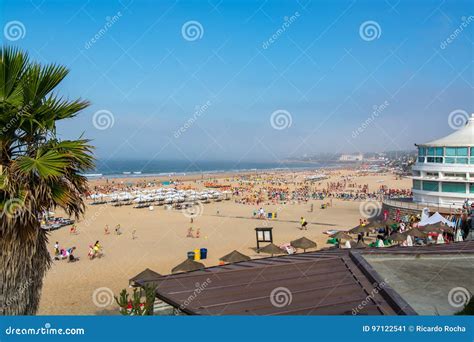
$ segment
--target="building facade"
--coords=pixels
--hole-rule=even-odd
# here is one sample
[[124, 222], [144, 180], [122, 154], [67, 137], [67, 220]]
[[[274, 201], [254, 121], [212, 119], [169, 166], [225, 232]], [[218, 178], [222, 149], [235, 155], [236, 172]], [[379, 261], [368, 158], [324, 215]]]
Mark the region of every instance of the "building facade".
[[446, 137], [423, 144], [415, 144], [418, 149], [418, 154], [417, 161], [412, 169], [413, 179], [413, 202], [436, 205], [446, 207], [461, 207], [467, 198], [474, 202], [474, 113], [467, 121], [466, 125]]

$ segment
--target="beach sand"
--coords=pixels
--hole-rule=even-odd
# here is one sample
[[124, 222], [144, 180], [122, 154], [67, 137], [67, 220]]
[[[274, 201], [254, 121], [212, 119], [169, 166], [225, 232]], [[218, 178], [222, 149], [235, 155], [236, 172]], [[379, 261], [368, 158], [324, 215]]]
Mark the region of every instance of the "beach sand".
[[[93, 299], [95, 293], [104, 292], [108, 297], [112, 291], [116, 296], [124, 288], [128, 288], [128, 280], [148, 267], [161, 274], [169, 274], [172, 268], [186, 259], [187, 252], [200, 248], [208, 248], [208, 259], [201, 261], [207, 266], [217, 265], [219, 258], [235, 249], [253, 258], [265, 256], [254, 251], [256, 245], [254, 228], [265, 224], [273, 228], [274, 243], [279, 245], [304, 236], [318, 243], [318, 248], [327, 247], [326, 243], [328, 236], [322, 232], [331, 229], [347, 230], [357, 225], [361, 216], [359, 209], [362, 201], [346, 201], [333, 199], [333, 206], [323, 210], [319, 207], [328, 200], [312, 200], [307, 203], [279, 205], [261, 205], [267, 212], [278, 211], [278, 220], [263, 221], [252, 218], [253, 211], [259, 208], [255, 205], [237, 204], [233, 200], [204, 204], [201, 214], [192, 223], [194, 231], [200, 228], [200, 238], [186, 238], [187, 230], [191, 226], [189, 217], [176, 210], [165, 210], [163, 206], [155, 206], [153, 211], [146, 209], [135, 209], [131, 206], [113, 207], [109, 205], [87, 205], [85, 216], [77, 222], [78, 235], [70, 235], [68, 226], [51, 233], [49, 237], [49, 249], [52, 254], [55, 241], [59, 242], [62, 247], [78, 247], [75, 255], [81, 259], [77, 262], [54, 261], [45, 278], [39, 313], [43, 315], [55, 315], [64, 314], [73, 315], [118, 314], [118, 306], [107, 297], [99, 306]], [[382, 184], [392, 188], [411, 188], [410, 179], [398, 179], [392, 174], [358, 175], [350, 182], [369, 185], [369, 191], [376, 191]], [[88, 246], [92, 244], [98, 239], [104, 250], [104, 257], [92, 261], [87, 258]], [[322, 182], [322, 188], [325, 182], [339, 180], [342, 175], [355, 174], [353, 170], [332, 171], [331, 179]], [[286, 171], [277, 175], [289, 178], [302, 177], [308, 173]], [[302, 215], [309, 223], [307, 231], [300, 231], [299, 220]], [[196, 183], [189, 175], [185, 183], [197, 187], [203, 187], [203, 183]], [[121, 224], [122, 235], [115, 235], [114, 228], [116, 224]], [[104, 228], [107, 223], [110, 228], [111, 234], [104, 235]], [[96, 180], [91, 185], [104, 184], [105, 180]], [[137, 181], [137, 179], [119, 179], [118, 182]], [[132, 230], [136, 230], [136, 239], [132, 239]], [[228, 178], [232, 175], [228, 175], [212, 176]], [[314, 203], [314, 211], [310, 212], [310, 205]], [[57, 209], [56, 214], [61, 216], [61, 211]], [[194, 178], [200, 179], [200, 175]]]

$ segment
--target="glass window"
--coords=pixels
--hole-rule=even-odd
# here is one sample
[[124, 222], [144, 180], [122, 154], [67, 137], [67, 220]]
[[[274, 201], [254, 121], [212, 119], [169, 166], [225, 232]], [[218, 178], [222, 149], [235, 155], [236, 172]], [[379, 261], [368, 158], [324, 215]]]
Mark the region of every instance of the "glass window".
[[424, 163], [425, 159], [425, 157], [419, 157], [418, 160], [419, 161], [417, 162]]
[[466, 147], [458, 147], [456, 150], [456, 155], [459, 156], [468, 156], [468, 148]]
[[443, 147], [439, 147], [435, 148], [435, 155], [438, 156], [443, 156]]
[[445, 163], [447, 163], [454, 164], [456, 160], [456, 158], [452, 157], [445, 157]]
[[452, 147], [446, 147], [445, 150], [445, 155], [448, 156], [456, 156], [456, 148]]
[[[413, 189], [420, 190], [421, 190], [421, 181], [419, 180], [413, 180]], [[474, 190], [474, 187], [473, 188]]]
[[438, 182], [432, 181], [423, 181], [422, 185], [422, 189], [426, 191], [432, 191], [436, 192], [440, 190], [439, 189]]
[[474, 156], [474, 147], [471, 147], [470, 150], [470, 156]]
[[453, 182], [445, 183], [443, 181], [442, 186], [442, 191], [445, 192], [464, 193], [466, 192], [466, 187], [465, 183], [455, 183]]
[[474, 157], [471, 157], [470, 160], [470, 164], [474, 164]]
[[456, 158], [456, 163], [459, 164], [467, 164], [468, 162], [468, 158]]
[[418, 150], [418, 155], [421, 156], [425, 156], [426, 154], [426, 149], [423, 147], [419, 147]]
[[470, 193], [474, 193], [474, 183], [470, 183], [469, 186], [469, 191]]

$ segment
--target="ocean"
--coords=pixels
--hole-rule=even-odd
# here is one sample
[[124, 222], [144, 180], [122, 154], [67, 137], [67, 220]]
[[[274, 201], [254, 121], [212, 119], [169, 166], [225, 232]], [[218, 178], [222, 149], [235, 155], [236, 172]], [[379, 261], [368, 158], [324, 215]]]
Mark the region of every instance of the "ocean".
[[110, 177], [132, 177], [155, 176], [178, 175], [208, 173], [216, 173], [246, 171], [269, 170], [288, 170], [293, 169], [297, 170], [306, 169], [315, 169], [336, 167], [337, 163], [295, 162], [284, 162], [232, 161], [196, 161], [174, 160], [155, 160], [151, 161], [143, 160], [97, 160], [95, 169], [84, 174], [89, 178]]

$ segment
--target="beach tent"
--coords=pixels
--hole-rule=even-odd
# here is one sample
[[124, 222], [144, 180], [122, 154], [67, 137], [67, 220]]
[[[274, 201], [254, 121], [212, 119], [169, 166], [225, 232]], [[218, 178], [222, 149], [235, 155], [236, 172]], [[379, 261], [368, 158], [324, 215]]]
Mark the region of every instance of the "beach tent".
[[422, 218], [422, 220], [417, 224], [420, 226], [424, 226], [441, 222], [449, 226], [450, 227], [454, 227], [455, 225], [455, 223], [445, 218], [438, 212], [435, 213], [428, 218], [426, 217]]
[[305, 237], [303, 237], [301, 238], [290, 242], [290, 245], [295, 248], [299, 248], [304, 250], [305, 253], [306, 249], [315, 248], [317, 247], [317, 244], [313, 241]]
[[436, 244], [444, 244], [445, 242], [442, 234], [438, 234]]
[[233, 263], [238, 262], [247, 261], [251, 260], [251, 258], [241, 253], [236, 250], [234, 250], [234, 251], [220, 258], [219, 260], [228, 263]]
[[146, 283], [153, 283], [162, 276], [158, 273], [148, 268], [146, 269], [130, 279], [129, 281], [129, 285], [134, 287], [141, 286], [137, 283], [140, 283], [144, 285], [146, 285]]
[[201, 263], [194, 261], [190, 259], [186, 259], [186, 260], [172, 269], [172, 273], [184, 272], [188, 272], [205, 268], [205, 265]]
[[344, 245], [344, 246], [346, 249], [350, 249], [352, 247], [351, 244], [351, 240], [347, 240]]

